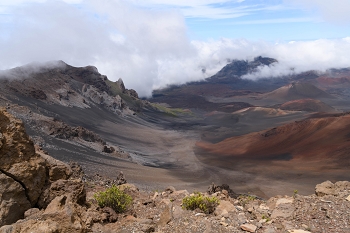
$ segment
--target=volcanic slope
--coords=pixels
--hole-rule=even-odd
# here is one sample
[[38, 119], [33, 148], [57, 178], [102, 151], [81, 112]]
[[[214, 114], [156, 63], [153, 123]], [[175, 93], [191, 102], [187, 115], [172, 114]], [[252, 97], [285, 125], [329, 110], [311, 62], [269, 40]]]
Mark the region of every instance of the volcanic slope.
[[[96, 68], [91, 66], [83, 67], [74, 67], [61, 61], [39, 64], [30, 64], [26, 66], [0, 72], [0, 105], [6, 107], [9, 112], [22, 119], [28, 133], [37, 144], [41, 146], [54, 157], [66, 162], [75, 161], [82, 165], [86, 172], [91, 175], [97, 173], [114, 179], [121, 169], [133, 182], [153, 189], [166, 186], [170, 183], [175, 186], [182, 187], [203, 181], [207, 176], [202, 178], [194, 176], [186, 181], [180, 180], [176, 175], [170, 174], [169, 170], [179, 168], [180, 173], [184, 172], [189, 178], [188, 171], [201, 170], [192, 151], [196, 136], [191, 132], [177, 132], [171, 129], [167, 130], [168, 125], [182, 119], [172, 115], [175, 111], [152, 104], [147, 101], [139, 99], [136, 91], [126, 89], [122, 81], [112, 82], [105, 76], [100, 74]], [[185, 166], [191, 168], [187, 170], [181, 168]], [[180, 159], [186, 154], [186, 159]], [[203, 186], [208, 185], [206, 180]], [[186, 111], [182, 114], [189, 115]]]
[[267, 93], [263, 95], [263, 98], [270, 99], [277, 101], [284, 101], [301, 99], [305, 98], [324, 99], [332, 99], [336, 98], [334, 97], [322, 90], [311, 84], [307, 83], [295, 82], [297, 83], [292, 83], [277, 89], [271, 92]]
[[336, 114], [331, 116], [321, 117], [316, 117], [291, 123], [264, 131], [226, 139], [220, 142], [215, 144], [199, 142], [197, 144], [198, 148], [215, 157], [227, 158], [227, 160], [263, 160], [276, 161], [285, 160], [287, 164], [296, 161], [315, 161], [325, 164], [336, 163], [340, 166], [349, 167], [350, 157], [350, 114]]
[[317, 112], [335, 112], [336, 110], [332, 107], [319, 100], [311, 99], [301, 99], [297, 100], [294, 100], [286, 102], [278, 107], [284, 110], [297, 111]]

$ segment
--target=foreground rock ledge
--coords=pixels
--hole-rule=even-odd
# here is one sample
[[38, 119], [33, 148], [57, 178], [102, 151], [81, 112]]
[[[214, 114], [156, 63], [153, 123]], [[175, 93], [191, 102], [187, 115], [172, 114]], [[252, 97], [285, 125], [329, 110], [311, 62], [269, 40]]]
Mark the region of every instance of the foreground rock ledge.
[[23, 217], [25, 211], [37, 205], [40, 198], [45, 198], [42, 194], [47, 186], [53, 181], [60, 179], [65, 179], [69, 177], [70, 173], [69, 167], [63, 163], [54, 159], [40, 151], [36, 151], [35, 146], [26, 133], [23, 123], [19, 120], [15, 118], [4, 109], [0, 109], [0, 198], [0, 226], [12, 223]]

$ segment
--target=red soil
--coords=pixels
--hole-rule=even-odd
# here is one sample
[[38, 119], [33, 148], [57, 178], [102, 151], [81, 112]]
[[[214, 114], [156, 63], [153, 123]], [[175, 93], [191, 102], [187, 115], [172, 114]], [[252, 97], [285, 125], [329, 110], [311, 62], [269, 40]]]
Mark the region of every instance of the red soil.
[[349, 166], [350, 156], [350, 115], [347, 114], [342, 116], [315, 118], [295, 122], [268, 130], [236, 137], [229, 138], [218, 143], [214, 144], [203, 142], [199, 142], [195, 145], [202, 151], [219, 157], [232, 158], [246, 160], [260, 159], [265, 160], [282, 160], [299, 161], [310, 160], [325, 161], [340, 162], [344, 165]]

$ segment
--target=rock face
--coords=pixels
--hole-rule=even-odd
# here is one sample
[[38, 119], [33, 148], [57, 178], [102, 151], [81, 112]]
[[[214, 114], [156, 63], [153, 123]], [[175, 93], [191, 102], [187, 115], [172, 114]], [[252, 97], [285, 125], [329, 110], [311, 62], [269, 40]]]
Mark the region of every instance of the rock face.
[[55, 159], [46, 154], [33, 144], [26, 133], [22, 122], [11, 115], [4, 109], [0, 109], [0, 204], [0, 226], [13, 223], [19, 219], [24, 217], [24, 213], [33, 206], [45, 207], [58, 196], [66, 195], [73, 204], [85, 203], [85, 191], [83, 183], [78, 180], [67, 180], [72, 174], [72, 169], [67, 165], [62, 162]]
[[321, 197], [327, 195], [337, 195], [341, 196], [342, 194], [347, 193], [348, 190], [350, 190], [350, 182], [346, 181], [341, 181], [334, 183], [333, 183], [330, 181], [326, 181], [322, 183], [315, 186], [315, 193], [316, 195]]
[[[14, 208], [18, 205], [21, 206], [19, 216], [22, 215], [27, 208], [35, 205], [45, 184], [46, 176], [45, 160], [40, 155], [36, 154], [33, 142], [31, 141], [26, 133], [22, 122], [14, 118], [4, 110], [0, 110], [0, 169], [2, 176], [2, 180], [6, 179], [11, 180], [13, 184], [8, 187], [10, 189], [0, 189], [0, 195], [2, 195], [1, 206], [6, 202], [5, 195], [11, 188], [18, 187], [18, 192], [24, 194], [30, 204], [23, 202], [23, 195], [17, 200], [13, 198], [11, 202], [13, 205], [8, 206], [9, 209]], [[8, 221], [5, 216], [0, 216], [3, 221]]]
[[17, 182], [8, 176], [0, 172], [0, 226], [10, 224], [23, 217], [23, 213], [32, 206], [26, 196], [24, 188]]

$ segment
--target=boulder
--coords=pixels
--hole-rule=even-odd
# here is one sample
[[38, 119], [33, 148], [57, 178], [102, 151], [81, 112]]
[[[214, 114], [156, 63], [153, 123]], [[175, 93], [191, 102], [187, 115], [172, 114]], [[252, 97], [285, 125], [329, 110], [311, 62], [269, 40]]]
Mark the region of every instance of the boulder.
[[37, 205], [41, 208], [46, 208], [50, 202], [56, 198], [57, 197], [62, 195], [66, 195], [69, 196], [72, 202], [80, 204], [84, 204], [86, 200], [86, 192], [85, 187], [81, 180], [59, 180], [52, 183], [48, 186], [46, 188], [42, 193], [38, 201]]
[[40, 150], [40, 148], [36, 148], [36, 152], [45, 160], [47, 169], [48, 169], [48, 177], [50, 182], [53, 182], [62, 179], [68, 179], [72, 174], [72, 170], [70, 166], [58, 160], [57, 160]]
[[0, 226], [13, 223], [24, 216], [24, 212], [32, 206], [26, 196], [24, 188], [17, 182], [13, 179], [6, 175], [0, 172]]
[[244, 224], [240, 226], [241, 229], [248, 232], [252, 232], [252, 233], [256, 231], [257, 227], [255, 225], [249, 224]]
[[5, 110], [3, 108], [0, 112], [0, 139], [1, 143], [0, 152], [0, 170], [9, 175], [17, 181], [22, 183], [25, 188], [28, 197], [31, 204], [34, 205], [38, 198], [45, 183], [46, 176], [45, 163], [44, 159], [40, 157], [40, 155], [36, 154], [33, 142], [29, 138], [25, 131], [24, 125], [20, 120], [16, 119]]
[[[0, 109], [0, 169], [3, 181], [7, 180], [8, 181], [0, 190], [0, 195], [2, 200], [0, 205], [5, 205], [9, 208], [15, 208], [7, 205], [8, 193], [13, 193], [16, 198], [19, 198], [18, 202], [13, 199], [8, 203], [20, 203], [22, 204], [17, 208], [18, 212], [15, 219], [13, 213], [6, 221], [7, 224], [11, 218], [14, 221], [23, 216], [24, 211], [35, 205], [41, 193], [46, 181], [46, 164], [44, 159], [40, 155], [35, 152], [34, 144], [29, 138], [25, 131], [23, 123], [11, 115], [4, 109]], [[17, 189], [16, 194], [12, 192]], [[23, 200], [25, 196], [28, 201]]]
[[221, 200], [219, 205], [216, 208], [214, 212], [215, 215], [218, 216], [222, 216], [226, 214], [231, 213], [237, 212], [236, 208], [235, 207], [231, 202], [223, 200]]
[[326, 181], [320, 184], [317, 184], [315, 188], [315, 193], [317, 196], [334, 195], [335, 193], [335, 185], [330, 181]]
[[227, 195], [231, 197], [232, 198], [236, 198], [240, 195], [238, 195], [228, 186], [230, 185], [225, 184], [220, 185], [222, 186], [215, 185], [213, 182], [208, 188], [207, 193], [210, 194], [210, 195], [220, 191], [226, 190], [227, 191]]
[[17, 222], [9, 226], [4, 226], [0, 228], [0, 232], [13, 233], [21, 232], [22, 233], [35, 233], [46, 232], [50, 233], [63, 232], [80, 233], [87, 232], [87, 229], [84, 221], [83, 221], [81, 216], [84, 215], [83, 208], [72, 201], [71, 197], [64, 195], [55, 198], [48, 206], [44, 212], [39, 218], [27, 219]]

